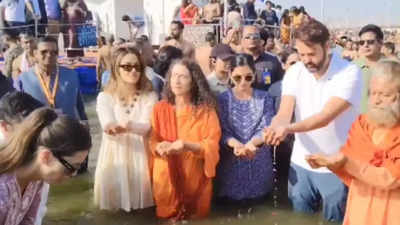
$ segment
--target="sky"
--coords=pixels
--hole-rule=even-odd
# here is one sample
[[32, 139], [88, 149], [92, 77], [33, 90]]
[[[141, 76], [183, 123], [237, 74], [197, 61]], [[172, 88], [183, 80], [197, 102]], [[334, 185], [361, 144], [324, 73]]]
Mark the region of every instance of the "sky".
[[[299, 6], [304, 6], [311, 16], [321, 20], [321, 2], [324, 1], [324, 15], [323, 22], [329, 26], [338, 27], [359, 27], [367, 24], [372, 23], [382, 26], [391, 26], [395, 25], [400, 26], [400, 0], [272, 0], [275, 4], [279, 4], [283, 6], [283, 8], [289, 8], [294, 5]], [[239, 2], [243, 0], [238, 0]]]

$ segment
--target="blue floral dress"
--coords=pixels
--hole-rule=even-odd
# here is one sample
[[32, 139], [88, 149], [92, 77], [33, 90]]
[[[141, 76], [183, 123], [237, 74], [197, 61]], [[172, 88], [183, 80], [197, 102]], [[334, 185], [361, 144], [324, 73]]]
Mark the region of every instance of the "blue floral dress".
[[269, 125], [275, 113], [274, 106], [274, 100], [267, 92], [253, 89], [253, 97], [249, 100], [237, 100], [231, 89], [221, 94], [218, 98], [220, 123], [222, 128], [222, 134], [220, 154], [221, 155], [217, 173], [217, 197], [222, 198], [227, 198], [233, 200], [249, 200], [263, 197], [269, 193], [272, 189], [273, 180], [272, 159], [270, 147], [264, 145], [259, 148], [254, 159], [250, 160], [237, 157], [233, 154], [232, 148], [228, 147], [227, 142], [230, 138], [234, 138], [245, 144], [254, 137], [262, 136], [262, 130]]

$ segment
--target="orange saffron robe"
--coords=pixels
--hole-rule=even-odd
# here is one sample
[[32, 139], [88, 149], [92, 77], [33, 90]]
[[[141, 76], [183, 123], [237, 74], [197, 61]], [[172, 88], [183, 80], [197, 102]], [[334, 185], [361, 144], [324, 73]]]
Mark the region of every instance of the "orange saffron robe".
[[366, 116], [362, 115], [355, 121], [350, 131], [347, 143], [341, 150], [349, 159], [341, 169], [334, 171], [345, 183], [349, 187], [349, 191], [345, 216], [343, 225], [400, 225], [400, 126], [392, 128], [386, 136], [383, 143], [378, 147], [372, 141], [372, 137], [375, 127], [367, 120]]
[[[156, 205], [156, 212], [158, 217], [163, 218], [176, 218], [181, 219], [185, 217], [194, 218], [201, 218], [206, 217], [209, 213], [212, 195], [212, 179], [216, 173], [216, 167], [219, 160], [219, 143], [221, 136], [221, 131], [217, 114], [215, 110], [200, 106], [195, 109], [191, 107], [176, 111], [173, 106], [165, 101], [162, 101], [155, 105], [153, 112], [152, 125], [152, 131], [150, 139], [150, 149], [153, 154], [153, 168], [152, 172], [153, 188], [153, 193]], [[193, 143], [201, 144], [201, 152], [197, 153], [186, 151], [176, 156], [160, 157], [156, 152], [156, 148], [157, 144], [163, 141], [168, 141], [172, 142], [177, 139]], [[183, 208], [185, 216], [179, 216]]]

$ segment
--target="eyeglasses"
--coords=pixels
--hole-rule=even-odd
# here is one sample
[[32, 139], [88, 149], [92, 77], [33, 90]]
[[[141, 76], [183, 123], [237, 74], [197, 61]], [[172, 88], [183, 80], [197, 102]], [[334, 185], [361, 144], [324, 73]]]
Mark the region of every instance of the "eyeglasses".
[[249, 40], [260, 40], [261, 38], [260, 34], [256, 34], [258, 33], [254, 34], [249, 34], [245, 36], [244, 35], [244, 39]]
[[376, 43], [376, 40], [360, 40], [359, 43], [361, 46], [364, 46], [364, 44], [373, 45]]
[[44, 55], [51, 54], [49, 55], [54, 56], [58, 55], [58, 50], [42, 50], [41, 49], [40, 54], [44, 56]]
[[241, 77], [243, 76], [238, 75], [237, 76], [233, 76], [232, 79], [233, 79], [235, 83], [241, 83], [242, 79], [243, 78], [244, 78], [244, 81], [248, 82], [252, 82], [253, 80], [253, 76], [249, 75], [245, 76]]
[[82, 165], [77, 168], [76, 168], [73, 166], [68, 162], [60, 156], [57, 154], [53, 152], [54, 157], [58, 159], [61, 164], [66, 168], [68, 176], [69, 175], [74, 175], [82, 166]]
[[134, 69], [136, 70], [134, 71], [139, 71], [141, 70], [141, 66], [137, 64], [135, 65], [131, 65], [127, 64], [125, 65], [119, 65], [120, 69], [121, 68], [126, 72], [130, 72]]

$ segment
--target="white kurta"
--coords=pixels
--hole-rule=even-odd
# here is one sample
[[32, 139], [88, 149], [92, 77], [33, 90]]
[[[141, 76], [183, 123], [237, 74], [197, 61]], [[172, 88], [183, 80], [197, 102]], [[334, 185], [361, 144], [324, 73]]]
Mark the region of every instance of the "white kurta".
[[[95, 174], [94, 197], [95, 205], [101, 209], [110, 210], [115, 210], [122, 209], [129, 212], [131, 210], [150, 207], [154, 205], [152, 192], [148, 162], [148, 154], [145, 139], [147, 138], [134, 134], [125, 134], [117, 136], [111, 136], [103, 133], [101, 145]], [[124, 125], [129, 121], [136, 123], [146, 123], [150, 125], [153, 106], [158, 100], [157, 94], [153, 92], [146, 94], [141, 94], [131, 110], [127, 113], [128, 107], [124, 107], [117, 98], [107, 93], [101, 92], [97, 99], [97, 112], [102, 128], [111, 123], [116, 123], [120, 125]]]

